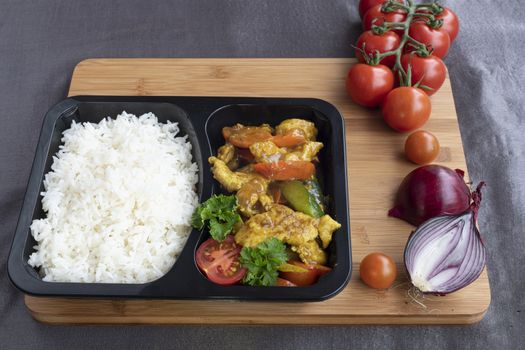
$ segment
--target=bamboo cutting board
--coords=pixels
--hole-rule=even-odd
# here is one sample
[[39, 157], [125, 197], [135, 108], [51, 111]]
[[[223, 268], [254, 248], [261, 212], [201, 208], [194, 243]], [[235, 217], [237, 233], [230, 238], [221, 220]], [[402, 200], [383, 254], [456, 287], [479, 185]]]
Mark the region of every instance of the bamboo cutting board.
[[[411, 292], [404, 271], [402, 254], [407, 238], [413, 227], [398, 219], [386, 217], [397, 187], [405, 175], [416, 167], [403, 159], [404, 136], [387, 128], [377, 111], [370, 111], [352, 103], [345, 93], [345, 77], [354, 59], [92, 59], [80, 62], [73, 73], [69, 95], [148, 95], [310, 97], [323, 99], [335, 105], [345, 118], [353, 264], [353, 273], [349, 285], [337, 296], [324, 302], [306, 303], [284, 303], [211, 300], [199, 301], [61, 299], [26, 296], [25, 302], [32, 315], [41, 322], [65, 324], [127, 324], [131, 323], [154, 324], [468, 324], [481, 320], [490, 304], [490, 289], [486, 270], [473, 284], [462, 290], [444, 297], [415, 295]], [[448, 78], [442, 89], [432, 97], [433, 114], [425, 127], [439, 138], [442, 148], [438, 163], [454, 168], [466, 169], [465, 161], [450, 83]], [[364, 256], [373, 251], [381, 251], [393, 257], [400, 273], [394, 286], [386, 291], [372, 290], [359, 281], [359, 263]]]

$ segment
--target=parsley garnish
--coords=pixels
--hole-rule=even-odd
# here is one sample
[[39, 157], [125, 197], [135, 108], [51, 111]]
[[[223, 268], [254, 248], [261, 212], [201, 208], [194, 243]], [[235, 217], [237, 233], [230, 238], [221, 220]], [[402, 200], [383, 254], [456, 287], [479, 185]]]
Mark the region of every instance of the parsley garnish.
[[237, 211], [238, 206], [236, 197], [232, 195], [228, 196], [222, 195], [214, 195], [199, 206], [192, 216], [192, 226], [197, 229], [202, 230], [207, 220], [211, 237], [217, 241], [223, 241], [230, 232], [235, 224], [241, 220], [241, 218]]
[[243, 266], [248, 270], [243, 280], [243, 283], [254, 286], [272, 286], [276, 284], [278, 273], [278, 267], [280, 266], [288, 260], [285, 244], [276, 238], [271, 238], [253, 248], [245, 247], [241, 250], [239, 260]]

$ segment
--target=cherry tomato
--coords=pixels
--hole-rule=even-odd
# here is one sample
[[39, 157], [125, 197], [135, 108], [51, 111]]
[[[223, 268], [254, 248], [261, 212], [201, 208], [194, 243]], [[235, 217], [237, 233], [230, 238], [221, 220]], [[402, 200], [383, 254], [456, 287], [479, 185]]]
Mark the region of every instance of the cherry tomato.
[[413, 53], [406, 53], [401, 58], [402, 67], [407, 71], [409, 63], [411, 67], [411, 85], [415, 85], [418, 81], [422, 85], [430, 88], [433, 90], [422, 90], [430, 96], [440, 89], [446, 78], [446, 67], [442, 60], [438, 57], [433, 55], [426, 57], [421, 57]]
[[359, 12], [361, 19], [369, 9], [377, 5], [381, 5], [387, 1], [388, 0], [360, 0], [359, 3]]
[[331, 268], [321, 265], [311, 265], [303, 263], [299, 261], [292, 260], [287, 263], [303, 268], [307, 272], [281, 272], [280, 275], [283, 278], [293, 283], [298, 286], [307, 286], [316, 283], [319, 277], [331, 271]]
[[374, 66], [358, 63], [351, 68], [348, 75], [346, 83], [346, 88], [348, 93], [354, 102], [362, 106], [369, 107], [376, 107], [380, 105], [388, 93], [393, 89], [394, 83], [394, 76], [392, 72], [387, 66], [381, 65]]
[[443, 25], [441, 29], [447, 32], [449, 35], [451, 43], [455, 40], [459, 32], [459, 20], [457, 15], [453, 11], [448, 8], [444, 8], [444, 9], [440, 14], [436, 16], [436, 19], [443, 19]]
[[405, 142], [405, 153], [408, 159], [416, 164], [421, 165], [432, 163], [437, 157], [439, 155], [440, 147], [438, 140], [432, 133], [423, 130], [419, 130], [409, 135]]
[[409, 34], [412, 38], [424, 44], [433, 48], [433, 55], [437, 56], [440, 58], [444, 58], [448, 52], [450, 45], [450, 38], [447, 32], [443, 30], [433, 29], [424, 23], [422, 22], [415, 22], [410, 25]]
[[412, 131], [422, 126], [428, 121], [431, 111], [431, 105], [430, 98], [420, 89], [412, 87], [398, 87], [390, 92], [387, 96], [382, 106], [382, 114], [384, 119], [389, 126], [395, 130], [401, 132], [407, 132]]
[[[401, 10], [397, 10], [393, 12], [384, 13], [381, 10], [382, 5], [379, 4], [372, 7], [366, 12], [363, 18], [363, 30], [366, 31], [372, 29], [372, 24], [379, 25], [383, 25], [384, 21], [391, 22], [396, 22], [398, 23], [406, 21], [406, 14]], [[400, 30], [395, 30], [396, 33], [401, 36], [404, 32]]]
[[291, 287], [296, 287], [297, 285], [285, 279], [281, 278], [277, 278], [276, 286]]
[[[386, 0], [360, 0], [359, 5], [359, 13], [361, 18], [363, 18], [363, 17], [368, 10], [374, 6], [383, 4], [388, 1]], [[402, 3], [403, 0], [395, 0], [398, 2]]]
[[372, 7], [377, 5], [381, 5], [387, 0], [360, 0], [359, 3], [359, 13], [361, 18], [363, 18], [364, 14]]
[[241, 247], [235, 243], [233, 236], [229, 235], [224, 241], [218, 242], [211, 238], [202, 243], [197, 250], [195, 258], [199, 268], [212, 282], [223, 285], [230, 285], [238, 282], [245, 276], [246, 269], [241, 267], [239, 258]]
[[271, 180], [283, 181], [290, 180], [306, 180], [311, 178], [315, 172], [315, 168], [314, 164], [308, 161], [277, 161], [279, 162], [263, 163], [257, 163], [253, 165], [253, 169], [260, 174]]
[[[356, 45], [356, 57], [360, 62], [364, 63], [365, 61], [364, 57], [359, 49], [363, 49], [364, 44], [364, 51], [368, 54], [374, 54], [378, 51], [382, 53], [395, 50], [399, 45], [401, 40], [397, 34], [391, 31], [388, 31], [381, 35], [376, 35], [370, 30], [362, 33], [358, 39]], [[379, 63], [391, 68], [394, 66], [396, 55], [392, 55], [384, 58]]]
[[360, 268], [360, 276], [364, 283], [373, 288], [380, 289], [385, 289], [390, 287], [393, 283], [397, 274], [397, 269], [394, 260], [390, 257], [382, 253], [375, 252], [368, 255], [361, 261]]

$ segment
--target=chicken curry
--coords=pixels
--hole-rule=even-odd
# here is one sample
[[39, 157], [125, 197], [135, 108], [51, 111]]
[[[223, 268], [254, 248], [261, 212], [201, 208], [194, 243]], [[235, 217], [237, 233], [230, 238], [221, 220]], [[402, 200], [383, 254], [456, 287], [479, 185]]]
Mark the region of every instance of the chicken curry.
[[327, 254], [325, 250], [331, 242], [333, 233], [342, 226], [325, 212], [325, 200], [316, 177], [316, 166], [319, 162], [318, 155], [324, 144], [317, 141], [317, 130], [313, 122], [301, 119], [286, 119], [274, 128], [267, 124], [256, 126], [245, 126], [241, 124], [223, 128], [222, 133], [226, 143], [217, 150], [217, 155], [209, 158], [213, 176], [225, 190], [235, 194], [242, 220], [236, 223], [232, 231], [236, 244], [245, 247], [255, 247], [271, 238], [276, 238], [285, 244], [303, 263], [324, 265], [327, 261]]

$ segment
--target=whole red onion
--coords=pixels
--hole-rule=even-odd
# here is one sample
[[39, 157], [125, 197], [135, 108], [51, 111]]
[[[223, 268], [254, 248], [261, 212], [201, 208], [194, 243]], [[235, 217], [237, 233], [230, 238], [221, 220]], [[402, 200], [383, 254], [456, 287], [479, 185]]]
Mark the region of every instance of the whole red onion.
[[470, 190], [463, 180], [464, 172], [458, 169], [454, 170], [440, 165], [427, 165], [418, 168], [409, 173], [401, 183], [396, 196], [395, 202], [395, 206], [389, 211], [388, 215], [402, 219], [416, 226], [431, 218], [441, 215], [455, 215], [463, 213], [469, 208], [471, 199], [471, 194]]

